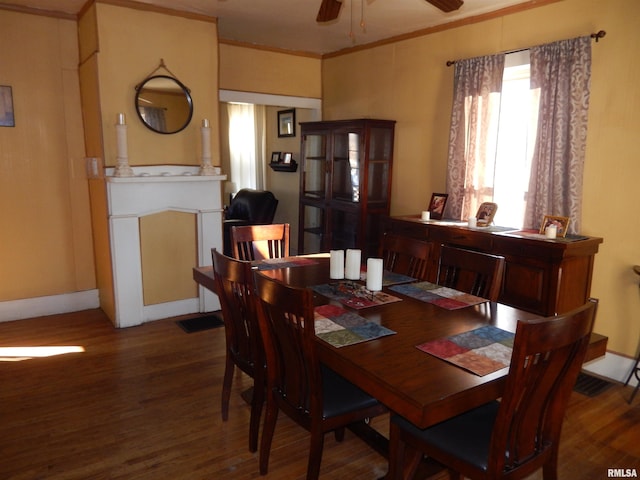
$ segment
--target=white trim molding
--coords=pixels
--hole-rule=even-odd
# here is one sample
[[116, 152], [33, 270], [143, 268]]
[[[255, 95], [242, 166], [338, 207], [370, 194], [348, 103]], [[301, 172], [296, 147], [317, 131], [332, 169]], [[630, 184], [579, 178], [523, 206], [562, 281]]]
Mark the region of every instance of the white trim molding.
[[[585, 364], [583, 370], [599, 376], [605, 377], [618, 382], [624, 383], [628, 377], [630, 372], [634, 365], [635, 359], [630, 358], [610, 352], [606, 352], [605, 356], [594, 360]], [[637, 380], [633, 377], [629, 384], [633, 386], [637, 385]]]
[[85, 291], [56, 295], [31, 298], [0, 302], [0, 322], [4, 322], [51, 315], [67, 313], [97, 308], [99, 308], [99, 297], [97, 288]]

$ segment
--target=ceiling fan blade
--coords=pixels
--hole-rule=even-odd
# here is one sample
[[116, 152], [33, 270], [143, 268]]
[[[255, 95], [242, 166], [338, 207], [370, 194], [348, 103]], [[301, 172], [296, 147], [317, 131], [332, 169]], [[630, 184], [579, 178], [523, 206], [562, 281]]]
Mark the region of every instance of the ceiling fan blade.
[[427, 0], [427, 2], [433, 5], [438, 8], [444, 12], [450, 12], [458, 9], [464, 4], [463, 0]]
[[334, 20], [338, 17], [342, 3], [342, 1], [336, 0], [322, 0], [322, 1], [316, 20], [318, 22], [328, 22]]

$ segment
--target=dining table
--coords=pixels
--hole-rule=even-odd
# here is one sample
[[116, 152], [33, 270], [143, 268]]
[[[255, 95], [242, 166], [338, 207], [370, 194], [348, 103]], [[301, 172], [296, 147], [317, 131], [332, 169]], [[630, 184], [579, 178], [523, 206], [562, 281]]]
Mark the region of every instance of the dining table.
[[[515, 332], [517, 321], [537, 319], [537, 315], [502, 304], [486, 301], [461, 308], [449, 309], [402, 294], [385, 285], [382, 292], [396, 297], [396, 301], [353, 310], [337, 301], [314, 291], [315, 306], [336, 305], [388, 330], [391, 334], [345, 346], [337, 347], [318, 337], [317, 347], [320, 361], [387, 406], [389, 410], [402, 416], [420, 428], [425, 428], [498, 398], [502, 395], [508, 367], [484, 375], [480, 375], [421, 350], [418, 346], [490, 325], [508, 332]], [[256, 275], [263, 275], [294, 287], [314, 288], [320, 285], [336, 285], [345, 280], [330, 280], [329, 255], [304, 256], [305, 262], [283, 261], [268, 264], [257, 262]], [[211, 267], [195, 267], [193, 274], [195, 281], [213, 290], [213, 275]]]

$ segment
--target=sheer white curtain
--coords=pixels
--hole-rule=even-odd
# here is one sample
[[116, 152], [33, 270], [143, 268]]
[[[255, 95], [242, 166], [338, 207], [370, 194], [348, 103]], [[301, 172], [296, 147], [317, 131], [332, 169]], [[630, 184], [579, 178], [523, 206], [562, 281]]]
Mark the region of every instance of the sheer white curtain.
[[230, 181], [234, 182], [238, 189], [243, 188], [264, 189], [265, 170], [266, 166], [264, 159], [266, 147], [265, 130], [265, 106], [229, 103], [227, 107], [229, 122]]

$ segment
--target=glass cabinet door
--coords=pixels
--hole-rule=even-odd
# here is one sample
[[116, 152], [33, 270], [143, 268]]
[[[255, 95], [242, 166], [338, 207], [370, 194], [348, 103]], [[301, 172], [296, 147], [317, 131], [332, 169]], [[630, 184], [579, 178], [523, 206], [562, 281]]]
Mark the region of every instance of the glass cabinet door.
[[391, 165], [393, 142], [393, 132], [387, 128], [378, 128], [372, 127], [370, 131], [369, 142], [369, 163], [367, 179], [367, 201], [371, 204], [375, 204], [384, 205], [389, 203], [389, 189], [390, 181], [389, 176]]
[[304, 166], [302, 186], [302, 194], [305, 198], [323, 200], [326, 195], [326, 184], [327, 134], [306, 134], [304, 144]]
[[303, 224], [299, 226], [302, 234], [299, 239], [302, 243], [300, 254], [321, 252], [324, 246], [325, 226], [325, 209], [310, 205], [300, 205], [300, 208], [303, 209]]
[[361, 176], [361, 168], [362, 146], [361, 142], [362, 136], [359, 131], [353, 131], [349, 132], [335, 132], [333, 138], [332, 177], [332, 199], [342, 201], [356, 203], [360, 202], [361, 188], [360, 182]]

